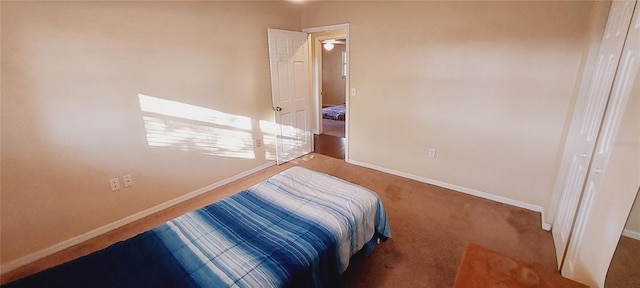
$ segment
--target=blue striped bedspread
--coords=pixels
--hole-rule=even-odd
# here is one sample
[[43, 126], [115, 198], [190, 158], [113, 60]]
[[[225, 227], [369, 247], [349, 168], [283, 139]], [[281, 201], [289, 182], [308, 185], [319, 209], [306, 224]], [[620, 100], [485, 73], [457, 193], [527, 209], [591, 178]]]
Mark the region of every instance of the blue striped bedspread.
[[347, 269], [351, 257], [366, 246], [373, 246], [378, 239], [385, 240], [391, 236], [384, 208], [378, 196], [372, 191], [334, 177], [300, 167], [293, 167], [246, 190], [205, 207], [185, 214], [130, 239], [119, 242], [99, 251], [9, 284], [7, 287], [325, 287], [335, 285], [339, 275]]

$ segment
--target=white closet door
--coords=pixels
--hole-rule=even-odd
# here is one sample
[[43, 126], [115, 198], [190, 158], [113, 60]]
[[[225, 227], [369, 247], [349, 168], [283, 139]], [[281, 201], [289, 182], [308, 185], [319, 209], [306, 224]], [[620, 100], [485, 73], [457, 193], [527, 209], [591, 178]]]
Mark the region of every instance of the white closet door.
[[[637, 130], [640, 111], [637, 107], [626, 107], [631, 96], [636, 104], [640, 98], [639, 84], [640, 68], [640, 7], [636, 7], [631, 25], [626, 36], [626, 40], [609, 99], [604, 118], [585, 184], [584, 193], [568, 248], [562, 274], [592, 286], [603, 287], [608, 268], [640, 184], [640, 147], [631, 145], [627, 146], [616, 146], [617, 134], [623, 120], [627, 124], [635, 124], [636, 129], [628, 129], [623, 136], [640, 140], [640, 131]], [[613, 168], [609, 166], [614, 149], [618, 149]]]
[[574, 221], [583, 190], [588, 168], [592, 158], [594, 149], [601, 125], [626, 37], [628, 27], [634, 10], [635, 1], [613, 1], [598, 54], [594, 75], [590, 78], [586, 77], [582, 84], [580, 95], [584, 104], [582, 111], [576, 111], [579, 115], [575, 115], [568, 139], [567, 148], [563, 157], [569, 164], [566, 169], [564, 181], [561, 188], [561, 197], [552, 228], [552, 233], [557, 255], [558, 267], [561, 267], [570, 235], [574, 225]]

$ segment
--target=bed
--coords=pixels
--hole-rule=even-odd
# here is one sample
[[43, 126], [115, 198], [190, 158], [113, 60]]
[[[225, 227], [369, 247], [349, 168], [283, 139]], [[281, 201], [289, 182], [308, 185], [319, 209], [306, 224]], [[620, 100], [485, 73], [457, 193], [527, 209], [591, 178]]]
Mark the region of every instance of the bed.
[[99, 251], [8, 284], [6, 287], [324, 287], [333, 286], [348, 266], [351, 257], [358, 252], [368, 253], [381, 241], [386, 241], [390, 236], [390, 230], [382, 203], [375, 193], [367, 189], [328, 175], [300, 167], [292, 167], [246, 190], [202, 208], [185, 214], [127, 240], [119, 242]]
[[334, 120], [345, 121], [346, 111], [346, 104], [342, 104], [338, 105], [325, 107], [322, 110], [322, 114], [324, 119], [329, 119]]

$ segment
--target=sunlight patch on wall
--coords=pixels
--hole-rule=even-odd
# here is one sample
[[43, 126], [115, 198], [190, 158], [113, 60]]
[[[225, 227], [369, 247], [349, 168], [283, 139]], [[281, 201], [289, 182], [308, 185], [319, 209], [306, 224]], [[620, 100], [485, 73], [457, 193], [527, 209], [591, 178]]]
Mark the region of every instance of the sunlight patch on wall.
[[144, 113], [143, 117], [148, 145], [152, 147], [165, 147], [185, 151], [195, 151], [205, 155], [251, 159], [255, 159], [255, 154], [253, 148], [253, 137], [251, 131], [252, 125], [249, 117], [230, 114], [211, 109], [169, 100], [138, 94], [141, 109]]
[[249, 117], [230, 114], [211, 109], [169, 100], [138, 94], [140, 102], [141, 110], [145, 112], [161, 114], [167, 116], [204, 122], [223, 126], [227, 126], [238, 129], [251, 130], [251, 120]]

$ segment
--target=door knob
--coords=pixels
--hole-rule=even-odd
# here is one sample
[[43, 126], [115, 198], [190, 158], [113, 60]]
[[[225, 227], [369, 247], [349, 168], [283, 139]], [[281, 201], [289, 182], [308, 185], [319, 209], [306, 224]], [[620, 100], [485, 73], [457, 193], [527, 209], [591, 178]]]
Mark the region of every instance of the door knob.
[[275, 107], [274, 110], [277, 111], [282, 111], [282, 108], [280, 107]]

